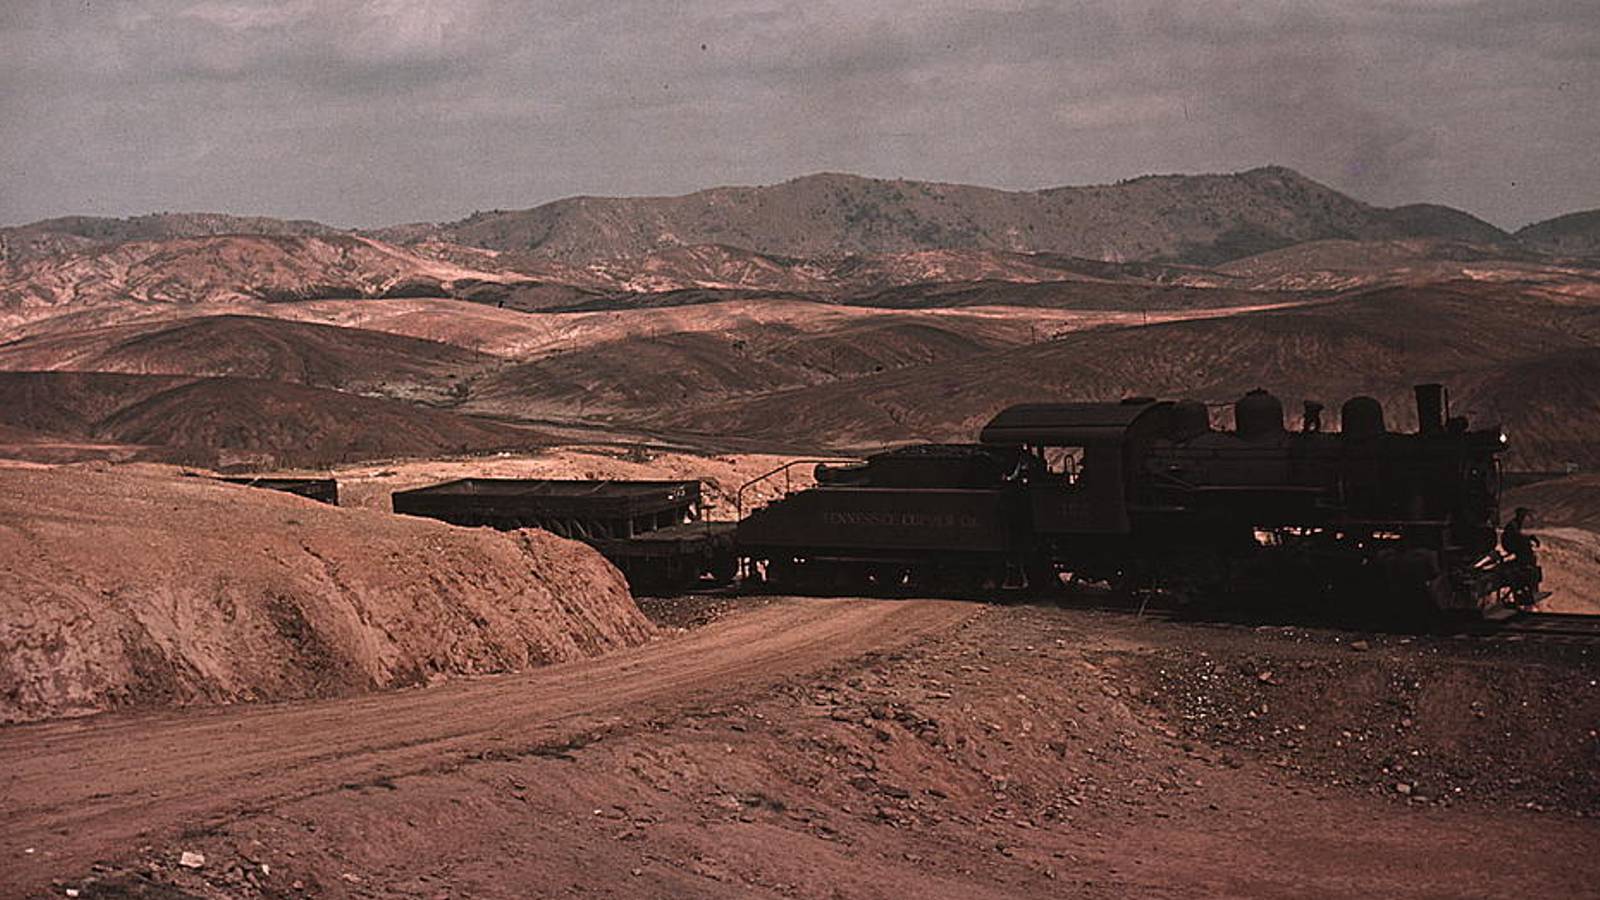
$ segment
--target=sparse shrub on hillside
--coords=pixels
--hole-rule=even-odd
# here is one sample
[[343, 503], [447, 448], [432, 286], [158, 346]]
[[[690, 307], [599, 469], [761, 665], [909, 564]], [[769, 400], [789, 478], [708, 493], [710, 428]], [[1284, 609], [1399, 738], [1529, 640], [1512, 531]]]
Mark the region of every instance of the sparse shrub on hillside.
[[447, 295], [444, 288], [438, 281], [426, 279], [406, 279], [397, 282], [382, 291], [381, 296], [387, 298], [419, 298], [438, 297]]

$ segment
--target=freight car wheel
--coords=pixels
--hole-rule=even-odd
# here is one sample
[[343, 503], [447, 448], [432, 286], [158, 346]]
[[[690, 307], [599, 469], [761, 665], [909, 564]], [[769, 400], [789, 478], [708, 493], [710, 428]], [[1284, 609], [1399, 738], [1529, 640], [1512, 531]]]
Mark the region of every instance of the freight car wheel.
[[893, 592], [899, 573], [888, 567], [870, 564], [859, 564], [854, 574], [854, 578], [842, 581], [839, 586], [847, 590], [852, 586], [858, 586], [860, 592], [875, 595], [883, 595]]
[[790, 591], [797, 580], [797, 566], [793, 558], [778, 556], [765, 561], [765, 565], [763, 569], [764, 581], [769, 588], [778, 591]]
[[732, 584], [738, 576], [739, 570], [739, 559], [730, 553], [713, 559], [706, 565], [706, 570], [715, 585], [720, 587]]
[[933, 570], [930, 587], [940, 595], [963, 599], [968, 599], [980, 596], [989, 584], [994, 583], [993, 572], [986, 566], [970, 564], [950, 564], [937, 567]]
[[778, 591], [799, 595], [827, 595], [834, 589], [834, 571], [826, 562], [814, 559], [800, 559], [792, 557], [778, 557], [768, 563], [768, 583]]

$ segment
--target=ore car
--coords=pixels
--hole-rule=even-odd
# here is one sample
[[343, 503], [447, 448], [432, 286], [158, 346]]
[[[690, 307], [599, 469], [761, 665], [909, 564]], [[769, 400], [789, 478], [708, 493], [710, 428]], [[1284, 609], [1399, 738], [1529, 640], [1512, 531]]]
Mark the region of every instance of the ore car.
[[626, 575], [632, 587], [640, 591], [674, 591], [703, 580], [725, 583], [733, 578], [732, 523], [706, 521], [702, 516], [701, 482], [467, 478], [395, 493], [391, 502], [396, 513], [435, 518], [461, 526], [485, 526], [499, 529], [538, 528], [587, 543], [596, 548]]

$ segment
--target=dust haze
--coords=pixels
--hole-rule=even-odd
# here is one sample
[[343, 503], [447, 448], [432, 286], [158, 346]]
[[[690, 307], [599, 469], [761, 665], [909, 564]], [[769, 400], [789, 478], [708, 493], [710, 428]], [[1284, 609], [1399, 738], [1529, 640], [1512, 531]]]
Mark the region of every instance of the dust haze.
[[[33, 897], [986, 897], [1584, 895], [1598, 881], [1600, 536], [1600, 19], [1591, 3], [878, 3], [253, 2], [6, 3], [0, 16], [0, 704], [0, 894]], [[1079, 441], [1114, 457], [1049, 456]]]

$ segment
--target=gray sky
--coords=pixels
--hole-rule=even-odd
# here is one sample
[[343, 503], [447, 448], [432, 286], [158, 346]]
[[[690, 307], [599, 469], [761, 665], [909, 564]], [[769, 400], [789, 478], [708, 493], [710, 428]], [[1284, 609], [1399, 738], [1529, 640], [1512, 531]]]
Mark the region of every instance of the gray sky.
[[1022, 188], [1111, 181], [1149, 173], [1232, 171], [1279, 162], [1372, 203], [1439, 202], [1461, 207], [1506, 228], [1600, 204], [1600, 8], [1598, 0], [1354, 2], [919, 2], [543, 2], [374, 0], [149, 2], [0, 2], [0, 224], [74, 213], [120, 215], [175, 209], [308, 218], [346, 226], [457, 218], [477, 209], [526, 207], [572, 194], [672, 194], [720, 184], [766, 184], [822, 170]]

